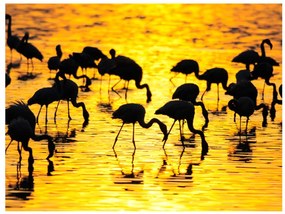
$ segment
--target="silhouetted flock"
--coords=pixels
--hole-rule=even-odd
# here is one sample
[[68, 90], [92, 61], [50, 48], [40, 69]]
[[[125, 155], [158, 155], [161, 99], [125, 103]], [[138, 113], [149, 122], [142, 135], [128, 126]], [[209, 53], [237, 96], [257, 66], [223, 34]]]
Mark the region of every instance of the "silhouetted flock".
[[[234, 121], [237, 113], [240, 117], [246, 117], [246, 134], [249, 117], [257, 110], [262, 109], [262, 126], [266, 127], [269, 112], [272, 122], [276, 116], [275, 104], [282, 104], [282, 100], [278, 98], [278, 92], [282, 97], [282, 84], [277, 91], [276, 83], [270, 82], [274, 67], [280, 64], [270, 57], [266, 56], [265, 43], [272, 49], [273, 45], [269, 39], [261, 41], [261, 55], [253, 50], [247, 50], [234, 57], [232, 62], [245, 64], [245, 69], [236, 73], [236, 82], [228, 84], [228, 72], [223, 68], [214, 67], [201, 74], [198, 62], [192, 59], [183, 59], [171, 68], [171, 72], [176, 72], [175, 76], [180, 73], [185, 74], [185, 83], [189, 74], [193, 73], [198, 80], [205, 80], [207, 84], [206, 90], [202, 93], [201, 101], [196, 101], [200, 91], [198, 85], [194, 83], [186, 83], [179, 86], [173, 94], [172, 99], [160, 108], [156, 110], [155, 114], [166, 115], [174, 120], [172, 126], [168, 129], [166, 125], [157, 118], [153, 118], [149, 122], [145, 122], [145, 109], [141, 104], [129, 103], [123, 105], [113, 112], [112, 118], [122, 120], [122, 125], [118, 132], [113, 145], [114, 149], [124, 124], [133, 124], [133, 133], [132, 142], [136, 150], [134, 131], [136, 122], [143, 128], [150, 128], [154, 123], [158, 124], [163, 136], [163, 148], [176, 121], [179, 121], [180, 137], [183, 147], [185, 147], [185, 138], [183, 134], [183, 126], [186, 121], [189, 131], [201, 137], [201, 158], [208, 154], [209, 147], [204, 134], [209, 122], [208, 113], [203, 102], [203, 98], [206, 92], [211, 90], [211, 85], [216, 83], [218, 88], [217, 97], [219, 103], [219, 85], [221, 84], [226, 94], [233, 97], [228, 103], [228, 108], [234, 112]], [[110, 58], [96, 47], [84, 47], [81, 53], [71, 53], [67, 59], [62, 59], [62, 47], [58, 44], [55, 48], [56, 55], [48, 59], [47, 66], [50, 71], [50, 78], [55, 80], [51, 87], [47, 87], [37, 90], [27, 103], [17, 101], [6, 108], [6, 123], [11, 140], [6, 151], [13, 140], [18, 141], [18, 150], [21, 161], [21, 148], [29, 152], [29, 162], [33, 162], [32, 148], [28, 146], [29, 139], [38, 140], [48, 140], [48, 159], [52, 157], [56, 147], [51, 136], [47, 135], [35, 135], [35, 129], [42, 107], [46, 107], [46, 124], [49, 103], [58, 102], [54, 116], [55, 120], [58, 107], [61, 100], [67, 100], [76, 108], [81, 107], [85, 124], [88, 124], [89, 119], [88, 106], [86, 107], [84, 102], [77, 102], [79, 86], [69, 78], [84, 79], [84, 85], [81, 90], [88, 92], [95, 76], [89, 77], [85, 71], [89, 68], [96, 68], [101, 76], [106, 74], [118, 76], [120, 80], [110, 89], [118, 94], [114, 88], [121, 80], [125, 80], [125, 99], [127, 100], [128, 85], [130, 80], [134, 80], [137, 88], [146, 90], [146, 103], [152, 102], [152, 94], [148, 84], [142, 83], [143, 73], [142, 67], [129, 57], [117, 55], [114, 49], [109, 50]], [[11, 63], [7, 66], [6, 77], [6, 87], [12, 82], [9, 74], [12, 64], [12, 51], [14, 50], [27, 59], [27, 70], [26, 79], [35, 77], [32, 72], [34, 70], [33, 59], [43, 60], [43, 55], [33, 44], [29, 43], [29, 33], [25, 33], [21, 39], [11, 34], [12, 17], [6, 13], [6, 20], [8, 25], [7, 36], [7, 44], [10, 49]], [[273, 88], [271, 107], [264, 103], [257, 104], [257, 90], [252, 81], [259, 78], [264, 79], [265, 84]], [[197, 130], [193, 126], [195, 107], [200, 105], [205, 122], [201, 130]], [[39, 103], [40, 109], [36, 117], [28, 106]], [[82, 75], [78, 75], [79, 66], [82, 71]], [[68, 104], [68, 118], [72, 119], [70, 114]], [[51, 72], [56, 71], [55, 78]], [[240, 126], [239, 134], [243, 133]], [[30, 72], [30, 62], [33, 68]], [[262, 100], [263, 100], [264, 89], [263, 87]], [[172, 82], [174, 76], [169, 79]]]

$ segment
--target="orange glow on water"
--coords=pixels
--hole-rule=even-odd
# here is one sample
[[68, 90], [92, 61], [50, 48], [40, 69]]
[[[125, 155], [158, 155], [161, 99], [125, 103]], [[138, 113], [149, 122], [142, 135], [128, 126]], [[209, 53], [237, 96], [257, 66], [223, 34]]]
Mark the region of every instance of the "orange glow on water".
[[[115, 137], [121, 125], [121, 121], [111, 119], [112, 112], [127, 101], [124, 98], [123, 81], [116, 86], [121, 98], [113, 92], [108, 92], [109, 77], [104, 75], [100, 87], [100, 80], [93, 80], [90, 92], [86, 93], [79, 91], [78, 100], [84, 102], [90, 114], [90, 120], [87, 127], [83, 127], [82, 109], [71, 107], [72, 120], [68, 122], [66, 101], [60, 105], [56, 123], [52, 120], [56, 102], [49, 106], [47, 126], [45, 126], [45, 107], [43, 107], [35, 133], [42, 133], [46, 130], [57, 140], [56, 145], [57, 152], [52, 159], [55, 169], [50, 176], [46, 176], [48, 163], [45, 159], [47, 152], [46, 142], [30, 142], [34, 152], [35, 159], [33, 176], [34, 188], [27, 200], [19, 200], [10, 192], [17, 182], [16, 171], [17, 152], [15, 142], [6, 155], [6, 211], [62, 210], [121, 211], [239, 211], [282, 210], [282, 118], [282, 106], [276, 105], [276, 117], [274, 122], [268, 118], [268, 127], [261, 127], [262, 118], [260, 110], [250, 117], [249, 128], [254, 130], [249, 138], [251, 152], [237, 150], [238, 143], [245, 141], [237, 136], [239, 122], [233, 123], [233, 111], [221, 111], [231, 98], [220, 86], [220, 101], [217, 105], [217, 86], [214, 84], [204, 97], [204, 103], [209, 113], [209, 126], [204, 132], [210, 148], [209, 153], [204, 160], [200, 160], [201, 150], [200, 137], [196, 135], [182, 154], [178, 123], [174, 127], [167, 142], [165, 152], [162, 148], [162, 134], [157, 124], [146, 130], [136, 124], [135, 135], [137, 150], [133, 157], [132, 125], [126, 124], [116, 146], [116, 156], [112, 149]], [[142, 83], [148, 83], [152, 93], [152, 102], [146, 104], [146, 91], [135, 87], [134, 81], [130, 81], [128, 95], [128, 103], [141, 103], [146, 109], [145, 121], [157, 116], [169, 129], [174, 121], [166, 116], [153, 114], [156, 110], [170, 100], [175, 89], [185, 82], [185, 75], [179, 74], [173, 79], [174, 85], [169, 80], [174, 74], [169, 70], [181, 59], [196, 59], [199, 63], [200, 73], [214, 67], [224, 67], [229, 73], [228, 83], [235, 82], [235, 74], [246, 66], [230, 61], [241, 51], [252, 48], [261, 53], [259, 45], [263, 39], [270, 38], [273, 44], [273, 49], [266, 48], [266, 53], [280, 63], [280, 67], [274, 67], [274, 75], [271, 79], [278, 87], [282, 82], [282, 8], [281, 4], [129, 4], [6, 4], [6, 12], [13, 16], [12, 32], [21, 38], [27, 30], [31, 37], [30, 42], [39, 48], [45, 57], [43, 63], [34, 59], [35, 73], [40, 74], [35, 80], [19, 81], [18, 76], [26, 72], [26, 58], [22, 59], [20, 67], [11, 69], [12, 82], [6, 89], [6, 107], [16, 100], [21, 99], [26, 102], [39, 88], [52, 86], [52, 81], [47, 80], [50, 76], [46, 61], [55, 54], [55, 45], [61, 44], [64, 59], [74, 52], [81, 52], [85, 46], [99, 47], [109, 57], [109, 49], [114, 48], [118, 54], [127, 56], [135, 60], [143, 69]], [[194, 127], [200, 130], [205, 122], [201, 110], [198, 106], [195, 111]], [[198, 80], [193, 74], [189, 74], [186, 81], [198, 84], [200, 89], [199, 100], [206, 87], [206, 81]], [[265, 103], [271, 104], [272, 88], [265, 86]], [[23, 152], [22, 177], [27, 176], [27, 153]], [[264, 80], [259, 79], [254, 81], [259, 93], [262, 92]], [[36, 116], [40, 105], [33, 105], [29, 107]], [[9, 65], [10, 51], [6, 44], [6, 64]], [[13, 62], [18, 62], [19, 54], [13, 50]], [[190, 139], [191, 133], [185, 127], [185, 137]], [[111, 87], [120, 79], [112, 76]], [[93, 75], [93, 70], [88, 68], [87, 75]], [[5, 136], [6, 146], [10, 141], [10, 137]], [[79, 86], [83, 80], [76, 80], [71, 77]], [[95, 69], [97, 79], [101, 78]], [[245, 127], [245, 118], [241, 126]], [[83, 73], [79, 67], [78, 74]], [[259, 94], [258, 101], [262, 102]]]

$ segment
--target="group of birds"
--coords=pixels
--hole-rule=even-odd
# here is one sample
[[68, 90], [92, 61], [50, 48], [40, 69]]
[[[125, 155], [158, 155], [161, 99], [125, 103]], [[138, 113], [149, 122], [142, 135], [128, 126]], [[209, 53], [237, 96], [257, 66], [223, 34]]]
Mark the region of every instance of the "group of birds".
[[[236, 73], [236, 83], [228, 84], [228, 72], [223, 68], [214, 67], [199, 75], [199, 63], [192, 59], [184, 59], [177, 63], [171, 70], [172, 72], [186, 74], [185, 82], [189, 74], [193, 73], [198, 80], [205, 80], [207, 84], [206, 90], [202, 93], [201, 101], [197, 101], [197, 98], [200, 93], [199, 86], [194, 83], [187, 83], [180, 85], [172, 95], [172, 99], [160, 108], [156, 110], [155, 115], [165, 115], [175, 120], [168, 131], [166, 125], [157, 118], [152, 118], [149, 122], [145, 122], [145, 116], [146, 112], [143, 105], [135, 103], [129, 103], [121, 105], [118, 109], [113, 112], [112, 118], [122, 120], [122, 124], [115, 138], [113, 145], [114, 149], [122, 129], [125, 124], [133, 124], [133, 133], [132, 142], [136, 150], [134, 131], [136, 122], [143, 128], [149, 128], [156, 122], [163, 134], [163, 149], [174, 125], [178, 120], [179, 124], [180, 136], [183, 147], [185, 147], [183, 132], [183, 125], [186, 121], [189, 131], [200, 136], [201, 140], [201, 152], [202, 156], [207, 155], [209, 147], [205, 137], [204, 131], [208, 126], [209, 121], [208, 112], [203, 102], [203, 98], [206, 92], [211, 90], [211, 84], [217, 84], [217, 100], [219, 103], [219, 85], [221, 84], [226, 94], [234, 97], [228, 103], [229, 109], [240, 116], [240, 135], [241, 133], [241, 118], [246, 116], [246, 133], [249, 117], [257, 110], [262, 109], [263, 120], [262, 125], [266, 127], [269, 107], [266, 103], [257, 104], [257, 89], [251, 81], [260, 78], [264, 79], [266, 84], [273, 87], [273, 96], [270, 112], [271, 119], [274, 120], [275, 116], [275, 104], [282, 104], [282, 100], [278, 99], [277, 85], [269, 80], [273, 75], [273, 67], [280, 64], [270, 57], [266, 56], [264, 44], [268, 44], [271, 50], [273, 46], [268, 38], [261, 42], [261, 56], [255, 50], [247, 50], [234, 57], [232, 61], [245, 64], [245, 69]], [[112, 74], [121, 77], [119, 81], [111, 87], [111, 90], [119, 94], [114, 88], [121, 80], [125, 80], [126, 84], [125, 89], [125, 99], [127, 100], [128, 85], [130, 80], [134, 80], [135, 84], [138, 89], [146, 89], [146, 103], [151, 102], [152, 94], [148, 84], [142, 84], [143, 70], [134, 60], [126, 56], [117, 55], [114, 49], [109, 50], [110, 58], [99, 49], [95, 47], [88, 46], [83, 48], [82, 52], [70, 54], [68, 58], [62, 60], [62, 54], [61, 45], [56, 45], [56, 55], [48, 59], [47, 66], [50, 71], [55, 70], [54, 84], [50, 87], [45, 87], [38, 90], [31, 97], [26, 104], [23, 102], [16, 102], [6, 108], [6, 123], [8, 126], [7, 134], [12, 138], [10, 144], [13, 140], [18, 141], [18, 150], [20, 158], [22, 148], [30, 154], [29, 158], [32, 159], [32, 149], [28, 145], [29, 139], [37, 140], [48, 139], [48, 159], [53, 156], [55, 148], [52, 138], [46, 134], [39, 136], [35, 134], [35, 127], [39, 120], [39, 115], [43, 106], [47, 107], [45, 121], [47, 123], [48, 105], [54, 102], [58, 102], [54, 115], [55, 119], [58, 106], [61, 100], [66, 100], [68, 105], [68, 116], [70, 120], [71, 118], [69, 111], [69, 100], [75, 108], [81, 107], [85, 124], [88, 124], [89, 118], [89, 114], [84, 102], [77, 102], [78, 92], [78, 85], [70, 79], [71, 74], [76, 79], [83, 79], [84, 83], [83, 90], [88, 92], [91, 84], [91, 78], [87, 74], [87, 68], [96, 68], [101, 76], [109, 74], [109, 84], [108, 89], [110, 89], [110, 79]], [[8, 21], [7, 40], [7, 44], [10, 49], [12, 58], [12, 50], [14, 49], [21, 55], [25, 56], [27, 60], [27, 71], [29, 71], [29, 62], [30, 60], [33, 68], [33, 58], [43, 61], [43, 55], [35, 46], [28, 42], [29, 34], [26, 32], [21, 40], [16, 36], [12, 35], [11, 27], [12, 19], [10, 15], [6, 13], [6, 20]], [[193, 125], [196, 105], [201, 106], [202, 112], [205, 122], [201, 130], [195, 129]], [[40, 109], [36, 118], [28, 106], [39, 103]], [[82, 75], [77, 74], [79, 66], [82, 70]], [[282, 97], [282, 86], [279, 86], [279, 93]], [[253, 70], [250, 70], [250, 65], [254, 66]], [[20, 149], [19, 142], [22, 142]], [[69, 74], [69, 78], [65, 77]]]

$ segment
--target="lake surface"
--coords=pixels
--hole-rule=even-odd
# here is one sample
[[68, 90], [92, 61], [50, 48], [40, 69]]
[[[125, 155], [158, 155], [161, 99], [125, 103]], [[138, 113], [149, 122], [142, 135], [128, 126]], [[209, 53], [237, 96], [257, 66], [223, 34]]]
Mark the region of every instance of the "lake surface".
[[[235, 74], [246, 66], [231, 61], [238, 53], [251, 48], [261, 53], [259, 45], [263, 39], [269, 38], [273, 45], [272, 50], [266, 45], [266, 53], [280, 63], [280, 67], [274, 67], [274, 76], [270, 79], [279, 87], [282, 82], [282, 4], [276, 4], [135, 4], [6, 4], [6, 12], [12, 16], [12, 33], [22, 37], [27, 30], [30, 35], [30, 42], [38, 48], [44, 56], [43, 62], [34, 59], [34, 73], [39, 75], [34, 79], [25, 81], [17, 79], [28, 71], [25, 57], [19, 64], [19, 54], [13, 50], [12, 62], [16, 65], [10, 71], [12, 82], [6, 89], [6, 107], [17, 100], [27, 101], [39, 88], [52, 86], [53, 81], [48, 79], [51, 75], [46, 61], [55, 54], [55, 45], [61, 44], [64, 59], [74, 52], [81, 52], [85, 46], [97, 47], [109, 56], [109, 49], [114, 48], [118, 54], [127, 56], [135, 60], [143, 69], [142, 83], [148, 83], [152, 94], [152, 102], [146, 103], [146, 89], [137, 89], [133, 80], [129, 83], [128, 100], [124, 99], [123, 80], [116, 87], [121, 97], [112, 91], [108, 93], [108, 76], [104, 75], [100, 86], [100, 76], [95, 69], [95, 76], [98, 80], [93, 80], [90, 92], [79, 92], [78, 101], [83, 101], [90, 115], [89, 123], [85, 128], [81, 109], [71, 106], [70, 111], [72, 120], [68, 121], [66, 101], [61, 102], [55, 123], [53, 119], [56, 103], [52, 103], [49, 107], [47, 124], [45, 124], [45, 107], [43, 107], [36, 130], [37, 135], [46, 132], [55, 139], [56, 152], [49, 162], [45, 159], [47, 155], [47, 141], [35, 142], [31, 139], [29, 144], [32, 148], [35, 160], [33, 173], [28, 172], [28, 154], [24, 151], [20, 170], [17, 166], [18, 156], [16, 141], [12, 143], [5, 157], [6, 186], [6, 211], [76, 211], [80, 210], [101, 211], [276, 211], [282, 210], [282, 105], [276, 105], [276, 118], [272, 122], [269, 117], [267, 127], [262, 127], [262, 111], [256, 111], [249, 119], [249, 136], [238, 136], [239, 117], [233, 122], [234, 113], [228, 109], [223, 109], [232, 97], [224, 94], [224, 90], [220, 86], [220, 100], [217, 105], [217, 86], [213, 84], [211, 90], [204, 95], [203, 101], [209, 113], [209, 124], [204, 133], [209, 146], [209, 153], [201, 160], [201, 143], [198, 135], [191, 139], [184, 151], [180, 140], [178, 123], [174, 127], [163, 150], [162, 135], [157, 124], [146, 130], [137, 124], [135, 130], [136, 152], [132, 143], [132, 125], [125, 124], [114, 151], [112, 146], [122, 121], [112, 119], [112, 112], [125, 103], [140, 103], [146, 108], [146, 122], [155, 117], [166, 124], [169, 129], [174, 120], [162, 115], [154, 115], [155, 111], [171, 99], [173, 93], [177, 87], [185, 82], [185, 76], [181, 74], [169, 81], [174, 74], [169, 70], [182, 59], [195, 59], [199, 64], [201, 73], [211, 68], [218, 67], [225, 68], [229, 75], [228, 84], [236, 81]], [[187, 76], [187, 82], [198, 83], [200, 90], [198, 101], [206, 88], [206, 81], [198, 80], [192, 74]], [[198, 106], [195, 111], [194, 128], [201, 130], [204, 122], [201, 110]], [[257, 102], [262, 103], [261, 95], [264, 80], [259, 79], [253, 81], [259, 92]], [[266, 85], [264, 101], [269, 106], [272, 100], [272, 88]], [[10, 50], [6, 44], [6, 68], [10, 61]], [[29, 108], [37, 115], [40, 105], [33, 105]], [[187, 139], [192, 135], [185, 126], [184, 132]], [[111, 87], [120, 79], [112, 76]], [[88, 68], [87, 74], [92, 78], [94, 70]], [[10, 141], [10, 137], [5, 135], [6, 147]], [[79, 86], [83, 80], [77, 80], [71, 77]], [[245, 129], [245, 117], [241, 126]], [[82, 72], [79, 67], [78, 74]]]

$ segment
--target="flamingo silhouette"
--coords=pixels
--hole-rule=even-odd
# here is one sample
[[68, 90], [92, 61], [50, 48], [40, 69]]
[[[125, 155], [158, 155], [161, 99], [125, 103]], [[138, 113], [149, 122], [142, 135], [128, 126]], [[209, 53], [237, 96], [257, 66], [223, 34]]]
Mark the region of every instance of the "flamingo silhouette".
[[197, 79], [202, 80], [206, 80], [207, 82], [207, 87], [205, 91], [203, 93], [201, 97], [201, 100], [203, 100], [203, 97], [205, 93], [211, 90], [211, 84], [213, 83], [217, 84], [217, 99], [218, 103], [220, 99], [219, 96], [219, 84], [221, 83], [224, 90], [228, 90], [227, 89], [228, 73], [224, 68], [220, 68], [216, 67], [211, 69], [206, 70], [203, 74], [199, 75], [199, 73], [195, 71], [195, 75]]
[[160, 114], [165, 115], [173, 119], [174, 119], [174, 121], [167, 135], [164, 140], [163, 149], [170, 133], [174, 125], [177, 120], [179, 121], [180, 135], [183, 147], [185, 147], [183, 140], [181, 127], [180, 122], [182, 120], [186, 120], [187, 122], [188, 127], [191, 132], [195, 134], [199, 134], [201, 138], [202, 142], [202, 155], [206, 155], [208, 151], [208, 144], [205, 139], [204, 133], [200, 130], [196, 130], [193, 126], [194, 116], [195, 112], [194, 105], [190, 102], [185, 101], [181, 100], [172, 100], [167, 103], [156, 111], [155, 114]]
[[43, 60], [43, 56], [41, 52], [32, 44], [28, 42], [29, 38], [29, 34], [27, 31], [24, 36], [22, 38], [17, 48], [17, 51], [21, 54], [26, 57], [27, 61], [27, 73], [29, 70], [29, 59], [31, 62], [32, 66], [32, 70], [34, 69], [33, 62], [33, 58], [35, 58], [41, 61]]
[[144, 120], [146, 111], [144, 107], [142, 105], [133, 103], [128, 103], [130, 104], [124, 104], [120, 106], [117, 110], [113, 112], [112, 118], [115, 119], [121, 119], [123, 122], [121, 127], [116, 137], [112, 148], [114, 149], [115, 146], [121, 131], [124, 125], [127, 124], [132, 123], [133, 125], [133, 130], [132, 141], [135, 149], [136, 149], [134, 133], [135, 131], [135, 125], [137, 121], [141, 127], [149, 129], [155, 122], [159, 125], [160, 129], [164, 135], [163, 141], [167, 139], [167, 129], [166, 125], [156, 118], [152, 118], [147, 124]]
[[58, 81], [60, 76], [62, 78], [65, 80], [66, 80], [65, 74], [68, 74], [70, 78], [70, 75], [73, 75], [74, 78], [77, 79], [85, 78], [85, 91], [90, 91], [89, 87], [91, 84], [91, 80], [88, 76], [84, 75], [80, 75], [80, 76], [77, 75], [77, 71], [79, 66], [78, 62], [76, 61], [72, 55], [69, 55], [69, 58], [62, 60], [59, 67], [59, 71], [57, 73], [55, 77], [55, 80]]
[[241, 63], [246, 65], [246, 70], [250, 70], [250, 65], [254, 65], [258, 62], [260, 57], [258, 53], [256, 51], [252, 50], [247, 50], [245, 51], [244, 51], [239, 54], [232, 59], [232, 63], [233, 62]]
[[[282, 105], [282, 99], [279, 100], [276, 94], [275, 97], [273, 94], [273, 99], [271, 104], [270, 113], [271, 120], [274, 121], [274, 120], [276, 116], [276, 112], [275, 105], [277, 104]], [[278, 90], [281, 97], [282, 97], [282, 84], [280, 85]]]
[[[104, 69], [99, 69], [99, 73], [103, 76], [106, 72], [107, 73], [111, 75], [115, 75], [120, 77], [120, 79], [116, 84], [112, 86], [112, 91], [113, 91], [119, 95], [114, 89], [114, 88], [122, 79], [127, 81], [127, 86], [125, 92], [125, 99], [127, 99], [128, 85], [130, 80], [134, 80], [137, 88], [140, 89], [146, 88], [147, 102], [151, 102], [151, 97], [152, 95], [148, 84], [141, 84], [142, 77], [143, 73], [142, 68], [133, 60], [127, 57], [119, 55], [120, 56], [116, 56], [116, 52], [113, 48], [112, 50], [111, 48], [110, 53], [112, 59], [110, 60], [109, 61], [106, 57], [104, 60]], [[110, 64], [109, 66], [105, 64]]]
[[[12, 140], [6, 148], [6, 151], [13, 140], [21, 141], [24, 148], [30, 150], [27, 148], [28, 144], [28, 139], [32, 139], [35, 141], [40, 141], [45, 139], [48, 140], [48, 146], [49, 154], [46, 159], [48, 159], [52, 157], [54, 153], [55, 147], [55, 145], [51, 136], [47, 135], [36, 135], [35, 133], [36, 119], [33, 113], [25, 103], [21, 101], [17, 101], [8, 107], [7, 106], [5, 113], [5, 124], [9, 126], [9, 124], [11, 124], [10, 131], [8, 134], [10, 135]], [[21, 135], [19, 132], [12, 133], [14, 129], [21, 129], [26, 130], [23, 132], [27, 131], [27, 133], [23, 133], [24, 138], [22, 140]], [[32, 133], [30, 133], [30, 128], [32, 131]], [[28, 124], [25, 122], [27, 120]], [[23, 118], [21, 119], [18, 118]]]
[[180, 73], [185, 74], [185, 83], [187, 80], [187, 76], [192, 73], [199, 72], [199, 65], [197, 61], [190, 59], [186, 59], [179, 61], [171, 70], [171, 72], [177, 73], [172, 77], [171, 76], [170, 80], [173, 84], [172, 79], [175, 77]]
[[[233, 98], [237, 100], [242, 97], [250, 97], [254, 103], [254, 110], [257, 110], [262, 109], [263, 120], [262, 125], [264, 127], [266, 127], [267, 123], [268, 107], [266, 104], [262, 103], [258, 105], [257, 104], [257, 100], [258, 92], [256, 88], [252, 82], [248, 81], [242, 81], [238, 83], [233, 83], [229, 84], [228, 89], [225, 94], [233, 96]], [[234, 123], [235, 121], [236, 113], [235, 112], [234, 119]]]
[[239, 83], [243, 81], [251, 81], [252, 79], [252, 75], [250, 71], [248, 70], [241, 70], [237, 72], [235, 76], [236, 78], [236, 82]]
[[62, 55], [61, 45], [57, 45], [56, 48], [56, 56], [54, 56], [50, 57], [47, 63], [48, 64], [48, 68], [50, 71], [50, 75], [52, 70], [53, 70], [57, 71], [59, 68]]
[[198, 94], [199, 96], [200, 89], [199, 91], [199, 86], [193, 83], [187, 83], [180, 85], [175, 91], [172, 96], [172, 99], [178, 99], [186, 101], [190, 101], [195, 106], [201, 106], [203, 117], [204, 115], [205, 120], [205, 124], [203, 125], [203, 129], [207, 127], [209, 122], [208, 115], [208, 111], [207, 111], [203, 102], [198, 102], [196, 101]]
[[28, 101], [28, 105], [38, 104], [41, 105], [39, 112], [37, 116], [37, 122], [42, 106], [45, 105], [46, 107], [46, 123], [47, 121], [47, 113], [48, 105], [54, 101], [58, 101], [58, 102], [54, 115], [54, 119], [56, 119], [56, 115], [60, 101], [63, 100], [67, 100], [68, 108], [68, 115], [69, 119], [72, 119], [70, 115], [69, 105], [69, 101], [71, 101], [72, 105], [77, 108], [80, 107], [82, 108], [84, 120], [87, 121], [89, 120], [89, 114], [84, 103], [82, 102], [77, 103], [78, 89], [78, 87], [76, 83], [71, 80], [67, 79], [66, 80], [56, 81], [52, 87], [48, 87], [40, 89], [37, 91], [35, 93]]
[[241, 97], [238, 99], [233, 99], [228, 102], [228, 104], [229, 108], [240, 116], [240, 127], [239, 132], [241, 135], [241, 119], [243, 116], [247, 118], [246, 121], [246, 133], [247, 135], [247, 131], [249, 118], [254, 112], [255, 108], [255, 104], [253, 100], [249, 97]]
[[13, 49], [17, 50], [17, 48], [20, 42], [20, 40], [17, 35], [12, 35], [12, 27], [11, 29], [12, 22], [12, 18], [10, 14], [6, 14], [5, 18], [8, 22], [7, 37], [7, 44], [10, 49], [10, 62], [12, 62], [12, 51]]
[[273, 47], [273, 46], [270, 40], [269, 39], [265, 39], [261, 42], [260, 46], [261, 50], [261, 56], [258, 62], [258, 63], [265, 62], [266, 62], [273, 66], [279, 66], [279, 63], [275, 60], [273, 58], [266, 56], [265, 48], [264, 46], [265, 44], [269, 45], [270, 49], [274, 48]]

